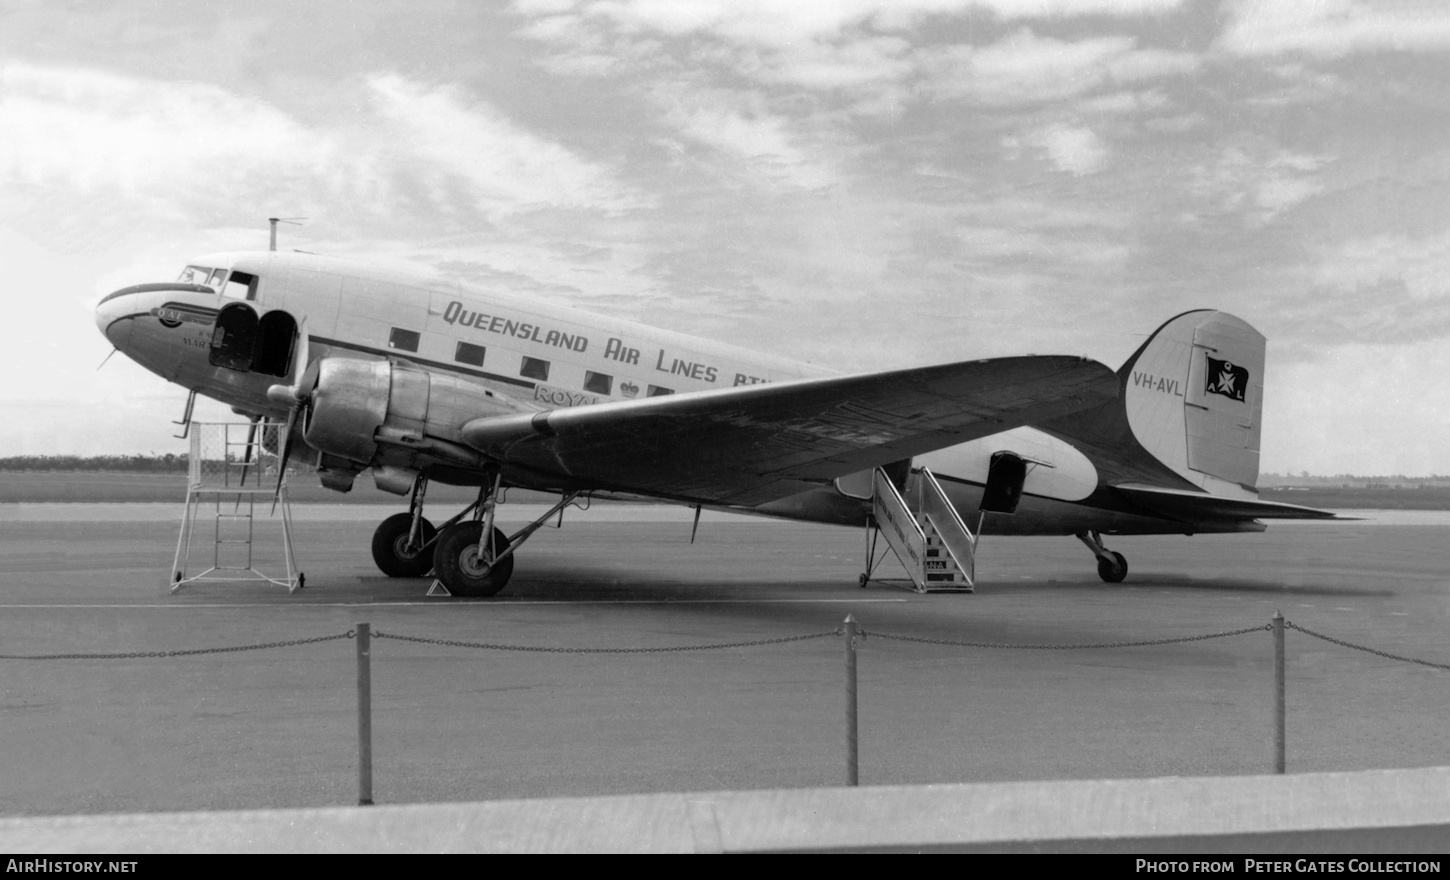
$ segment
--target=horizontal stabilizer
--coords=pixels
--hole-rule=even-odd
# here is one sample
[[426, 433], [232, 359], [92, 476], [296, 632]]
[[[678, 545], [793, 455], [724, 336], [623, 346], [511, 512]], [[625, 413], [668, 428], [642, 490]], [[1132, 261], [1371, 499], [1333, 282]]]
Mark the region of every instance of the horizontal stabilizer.
[[639, 492], [683, 500], [755, 505], [815, 488], [839, 477], [1108, 402], [1118, 393], [1118, 379], [1108, 367], [1088, 358], [1032, 355], [697, 392], [575, 407], [538, 413], [478, 418], [463, 426], [462, 437], [473, 448], [501, 462], [558, 478], [563, 485]]
[[1143, 485], [1121, 484], [1113, 487], [1135, 503], [1168, 517], [1190, 521], [1197, 521], [1209, 518], [1266, 519], [1332, 519], [1339, 518], [1333, 512], [1295, 505], [1244, 498], [1227, 497], [1198, 491], [1169, 489]]

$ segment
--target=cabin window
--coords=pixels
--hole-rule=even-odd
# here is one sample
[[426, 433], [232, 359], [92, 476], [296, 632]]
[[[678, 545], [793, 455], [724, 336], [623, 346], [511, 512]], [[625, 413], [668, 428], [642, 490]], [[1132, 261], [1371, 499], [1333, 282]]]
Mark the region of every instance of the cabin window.
[[647, 397], [659, 396], [673, 394], [675, 393], [673, 389], [653, 385], [649, 385], [647, 391]]
[[550, 363], [546, 360], [523, 356], [520, 371], [520, 376], [544, 381], [548, 381]]
[[485, 347], [466, 342], [459, 341], [457, 345], [455, 356], [456, 362], [477, 366], [483, 366], [486, 351]]
[[[258, 285], [258, 276], [247, 273], [234, 271], [221, 289], [223, 296], [235, 299], [251, 301], [255, 301]], [[219, 278], [213, 286], [220, 286]]]
[[585, 371], [584, 390], [597, 394], [608, 396], [612, 390], [612, 376], [591, 371]]
[[397, 328], [391, 328], [388, 346], [392, 349], [413, 352], [418, 350], [420, 338], [419, 332]]

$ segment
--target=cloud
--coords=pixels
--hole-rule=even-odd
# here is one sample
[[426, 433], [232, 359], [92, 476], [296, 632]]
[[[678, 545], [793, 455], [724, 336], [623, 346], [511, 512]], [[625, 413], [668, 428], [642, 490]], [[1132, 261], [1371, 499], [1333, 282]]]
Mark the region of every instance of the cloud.
[[1203, 127], [1206, 123], [1205, 117], [1199, 113], [1184, 113], [1144, 120], [1143, 125], [1146, 130], [1153, 133], [1175, 135]]
[[402, 216], [433, 227], [462, 219], [482, 224], [522, 212], [546, 209], [617, 214], [648, 202], [607, 167], [515, 124], [486, 102], [468, 100], [460, 90], [420, 84], [394, 74], [378, 74], [353, 83], [347, 111], [309, 125], [265, 101], [205, 83], [162, 81], [92, 70], [9, 63], [0, 66], [0, 200], [27, 206], [37, 234], [63, 248], [68, 217], [100, 213], [130, 227], [142, 218], [213, 228], [240, 224], [239, 216], [277, 211], [315, 217], [331, 214], [338, 234], [357, 234], [362, 223], [395, 228]]
[[1089, 98], [1085, 98], [1076, 105], [1080, 111], [1087, 114], [1110, 115], [1135, 115], [1160, 110], [1169, 105], [1169, 99], [1163, 93], [1155, 91], [1136, 92], [1120, 91]]
[[880, 36], [847, 41], [837, 44], [810, 42], [793, 47], [792, 51], [762, 59], [756, 77], [762, 81], [797, 85], [816, 90], [854, 89], [901, 81], [909, 77], [915, 68], [910, 56], [910, 44], [902, 38], [893, 36]]
[[1098, 171], [1106, 164], [1109, 157], [1109, 148], [1092, 129], [1059, 123], [1030, 133], [1020, 139], [1013, 137], [1007, 139], [1004, 145], [1009, 148], [1009, 152], [1021, 142], [1041, 150], [1058, 170], [1080, 176]]
[[1445, 472], [1444, 439], [1450, 432], [1450, 392], [1444, 383], [1426, 380], [1450, 372], [1450, 349], [1440, 341], [1373, 343], [1363, 338], [1331, 350], [1321, 349], [1313, 362], [1280, 364], [1271, 338], [1269, 373], [1265, 390], [1264, 471], [1302, 470], [1323, 474], [1428, 474]]
[[1367, 51], [1442, 51], [1450, 49], [1450, 8], [1439, 2], [1367, 2], [1360, 0], [1240, 0], [1230, 8], [1230, 19], [1217, 43], [1219, 49], [1236, 54], [1263, 55], [1297, 52], [1332, 58]]
[[1254, 194], [1255, 203], [1265, 211], [1264, 219], [1268, 219], [1281, 212], [1290, 208], [1323, 191], [1325, 187], [1320, 181], [1302, 178], [1273, 177], [1259, 183]]
[[[551, 72], [580, 75], [619, 75], [627, 69], [651, 69], [670, 64], [681, 70], [744, 78], [760, 84], [848, 94], [862, 115], [882, 115], [911, 96], [902, 87], [914, 83], [917, 95], [929, 99], [968, 97], [989, 105], [1048, 100], [1074, 95], [1107, 81], [1122, 84], [1192, 71], [1199, 61], [1192, 53], [1135, 48], [1135, 38], [1116, 35], [1072, 41], [1038, 37], [1025, 26], [994, 45], [980, 47], [967, 43], [941, 44], [938, 36], [921, 32], [940, 19], [943, 33], [951, 33], [950, 19], [979, 15], [984, 7], [1004, 21], [1095, 15], [1137, 15], [1174, 9], [1179, 0], [907, 0], [890, 4], [867, 0], [777, 3], [773, 0], [740, 0], [731, 3], [685, 0], [607, 0], [564, 8], [549, 3], [546, 15], [521, 28], [517, 35], [553, 45], [557, 51], [540, 62]], [[635, 43], [649, 39], [654, 51], [636, 52]], [[516, 12], [543, 12], [530, 5], [515, 5]]]
[[1040, 36], [1025, 27], [986, 47], [960, 45], [922, 51], [925, 81], [921, 88], [937, 99], [967, 99], [983, 105], [1013, 105], [1054, 101], [1075, 97], [1101, 87], [1193, 71], [1198, 59], [1185, 53], [1137, 50], [1135, 37], [1109, 36], [1070, 41]]
[[746, 112], [702, 101], [687, 109], [682, 107], [667, 113], [667, 119], [685, 137], [710, 147], [741, 163], [741, 167], [753, 170], [766, 181], [807, 189], [814, 189], [828, 185], [835, 180], [835, 175], [826, 163], [815, 159], [797, 145], [787, 120], [762, 111]]
[[1166, 13], [1183, 5], [1183, 0], [975, 0], [974, 5], [987, 7], [1003, 19], [1036, 18], [1056, 18], [1095, 15], [1116, 16], [1136, 16]]
[[1323, 192], [1326, 188], [1316, 173], [1329, 162], [1329, 157], [1303, 154], [1261, 143], [1245, 143], [1228, 146], [1219, 153], [1215, 163], [1186, 167], [1183, 186], [1186, 192], [1211, 203], [1216, 211], [1239, 215], [1248, 227], [1261, 227], [1286, 211]]
[[788, 47], [806, 42], [835, 40], [847, 31], [868, 26], [879, 31], [902, 31], [935, 17], [964, 16], [986, 10], [1001, 20], [1055, 19], [1088, 16], [1139, 16], [1169, 12], [1181, 6], [1184, 0], [890, 0], [793, 0], [787, 3], [771, 0], [600, 0], [596, 2], [540, 2], [516, 0], [513, 11], [528, 16], [584, 15], [626, 32], [650, 31], [671, 36], [708, 34], [730, 42], [765, 46]]
[[395, 74], [369, 76], [367, 83], [380, 117], [392, 128], [390, 142], [402, 148], [408, 173], [420, 173], [433, 189], [435, 201], [445, 201], [450, 182], [463, 182], [476, 208], [491, 216], [539, 207], [583, 208], [617, 212], [642, 205], [642, 200], [617, 182], [611, 172], [602, 165], [583, 159], [564, 147], [521, 129], [484, 101], [469, 101], [455, 88], [422, 86]]
[[40, 186], [59, 185], [85, 193], [117, 188], [133, 198], [173, 200], [191, 205], [224, 196], [241, 186], [248, 169], [267, 168], [272, 175], [325, 175], [336, 159], [336, 145], [264, 102], [200, 83], [162, 83], [91, 70], [55, 69], [10, 62], [0, 69], [0, 183]]
[[[1442, 233], [1430, 236], [1412, 236], [1401, 234], [1383, 234], [1335, 243], [1332, 247], [1324, 248], [1317, 256], [1309, 279], [1316, 287], [1358, 290], [1390, 283], [1404, 292], [1403, 300], [1409, 308], [1418, 303], [1423, 307], [1450, 308], [1450, 234]], [[1406, 326], [1416, 326], [1412, 315]]]

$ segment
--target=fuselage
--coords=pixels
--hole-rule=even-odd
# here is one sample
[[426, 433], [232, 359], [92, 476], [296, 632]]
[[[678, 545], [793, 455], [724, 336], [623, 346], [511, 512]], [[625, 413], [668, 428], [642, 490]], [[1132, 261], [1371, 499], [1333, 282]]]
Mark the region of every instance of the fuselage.
[[[267, 389], [295, 381], [309, 362], [325, 357], [402, 360], [424, 369], [462, 377], [529, 411], [830, 375], [836, 370], [518, 296], [486, 291], [443, 277], [300, 253], [242, 252], [209, 255], [193, 261], [179, 281], [138, 285], [106, 296], [97, 307], [97, 325], [116, 348], [159, 376], [249, 414], [286, 415]], [[1033, 462], [1016, 515], [987, 517], [982, 530], [988, 534], [1163, 533], [1241, 530], [1242, 523], [1189, 523], [1165, 519], [1105, 497], [1093, 461], [1069, 443], [1033, 428], [1021, 428], [917, 457], [915, 464], [932, 469], [960, 511], [977, 509], [992, 453], [1008, 449]], [[852, 488], [864, 485], [847, 477], [836, 485], [754, 508], [762, 514], [846, 524], [863, 523], [869, 508]]]

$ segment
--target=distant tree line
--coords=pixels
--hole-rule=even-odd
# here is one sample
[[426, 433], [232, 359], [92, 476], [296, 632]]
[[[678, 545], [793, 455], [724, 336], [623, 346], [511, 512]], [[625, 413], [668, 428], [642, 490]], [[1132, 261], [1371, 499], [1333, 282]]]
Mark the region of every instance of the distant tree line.
[[1332, 475], [1313, 475], [1302, 471], [1299, 475], [1291, 474], [1266, 473], [1259, 475], [1258, 488], [1298, 487], [1309, 486], [1319, 487], [1362, 488], [1386, 488], [1431, 485], [1443, 486], [1450, 485], [1450, 476], [1438, 474], [1425, 476], [1389, 475], [1357, 475], [1344, 473]]
[[101, 456], [45, 455], [17, 456], [0, 458], [0, 470], [13, 471], [45, 471], [90, 472], [113, 471], [137, 473], [187, 473], [189, 455], [168, 453], [164, 455], [109, 455]]

